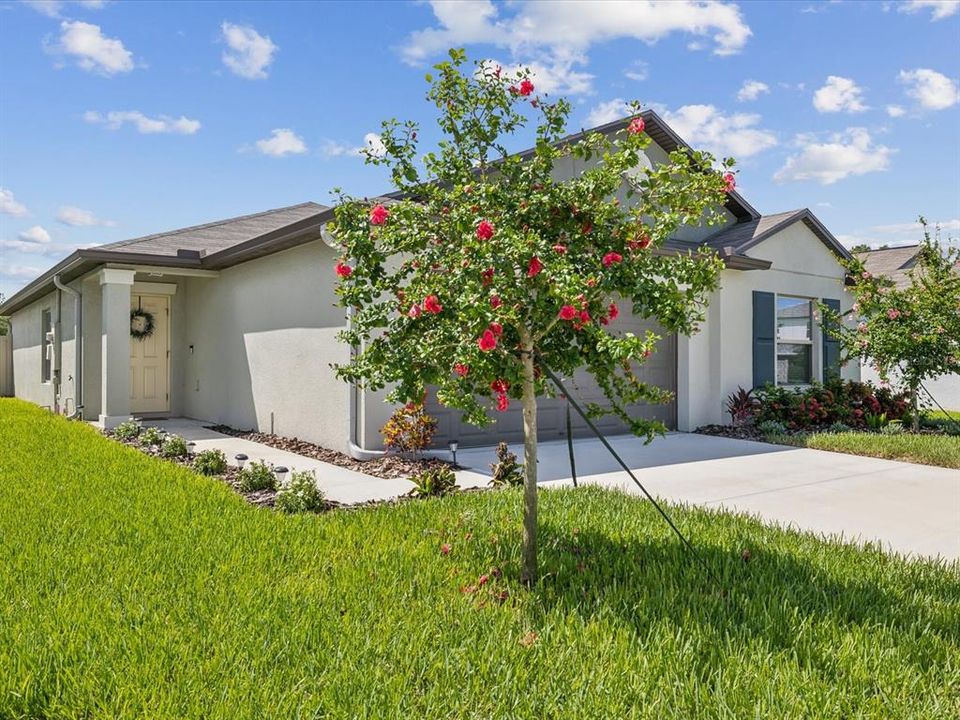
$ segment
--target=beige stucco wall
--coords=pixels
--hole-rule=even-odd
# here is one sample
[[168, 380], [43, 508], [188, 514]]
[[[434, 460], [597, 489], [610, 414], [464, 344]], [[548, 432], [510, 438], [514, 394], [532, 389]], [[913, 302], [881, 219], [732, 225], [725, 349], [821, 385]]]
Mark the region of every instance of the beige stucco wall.
[[[678, 427], [683, 430], [691, 430], [702, 424], [728, 422], [724, 406], [727, 396], [739, 387], [751, 388], [753, 383], [752, 350], [752, 294], [755, 290], [820, 299], [831, 298], [840, 300], [843, 313], [849, 309], [853, 300], [844, 287], [845, 272], [838, 259], [804, 223], [795, 223], [748, 251], [748, 256], [772, 261], [771, 269], [746, 271], [724, 269], [721, 278], [721, 288], [713, 297], [706, 322], [700, 333], [682, 343], [680, 378], [678, 397]], [[815, 380], [822, 380], [822, 336], [819, 322], [814, 322], [813, 363]], [[847, 379], [859, 379], [859, 368], [853, 363], [842, 369], [842, 376]]]
[[276, 434], [310, 440], [339, 451], [348, 449], [349, 385], [336, 379], [329, 364], [347, 362], [350, 350], [334, 338], [344, 324], [344, 311], [335, 305], [333, 269], [336, 255], [320, 241], [316, 241], [224, 270], [215, 278], [187, 278], [179, 315], [174, 321], [183, 328], [173, 354], [183, 357], [180, 406], [184, 415], [244, 429], [271, 430], [271, 416]]

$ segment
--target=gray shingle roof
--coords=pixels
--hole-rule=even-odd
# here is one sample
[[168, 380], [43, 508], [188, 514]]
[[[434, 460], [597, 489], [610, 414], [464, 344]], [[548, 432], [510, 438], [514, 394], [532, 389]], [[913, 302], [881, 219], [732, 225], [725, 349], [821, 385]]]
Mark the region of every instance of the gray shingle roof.
[[257, 213], [149, 235], [99, 246], [97, 251], [136, 253], [176, 258], [178, 250], [198, 251], [203, 255], [210, 255], [227, 249], [321, 213], [328, 208], [313, 201]]
[[907, 272], [914, 267], [920, 247], [919, 244], [899, 247], [881, 249], [858, 253], [856, 257], [863, 262], [866, 270], [876, 276], [886, 276], [895, 282], [898, 287], [907, 287], [911, 282]]
[[734, 254], [743, 254], [748, 250], [779, 231], [796, 222], [802, 221], [829, 249], [842, 258], [851, 258], [850, 254], [816, 217], [810, 210], [805, 208], [765, 216], [752, 220], [731, 225], [706, 238], [703, 244], [719, 251], [725, 248], [731, 248]]

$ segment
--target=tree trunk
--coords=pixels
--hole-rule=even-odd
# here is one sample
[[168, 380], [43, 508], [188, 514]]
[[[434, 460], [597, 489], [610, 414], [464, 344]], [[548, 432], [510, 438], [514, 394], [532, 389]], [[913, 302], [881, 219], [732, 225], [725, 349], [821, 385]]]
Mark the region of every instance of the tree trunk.
[[917, 385], [911, 385], [910, 394], [911, 392], [911, 404], [912, 410], [911, 414], [912, 418], [912, 431], [916, 433], [919, 432], [920, 427], [920, 423], [918, 401]]
[[523, 524], [521, 582], [528, 586], [535, 585], [537, 578], [537, 406], [532, 339], [524, 329], [521, 333], [521, 343], [523, 371], [524, 468]]

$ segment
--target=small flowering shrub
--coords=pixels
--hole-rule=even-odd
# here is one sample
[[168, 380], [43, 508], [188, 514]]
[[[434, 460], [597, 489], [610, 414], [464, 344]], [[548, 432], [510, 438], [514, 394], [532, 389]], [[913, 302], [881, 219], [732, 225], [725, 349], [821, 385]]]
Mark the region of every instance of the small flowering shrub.
[[909, 407], [908, 396], [884, 387], [877, 387], [871, 384], [836, 379], [824, 385], [817, 384], [800, 389], [769, 385], [757, 393], [759, 403], [755, 412], [756, 421], [760, 423], [769, 420], [781, 423], [790, 431], [827, 428], [837, 423], [856, 429], [868, 427], [868, 417], [883, 415], [890, 420], [903, 418]]
[[320, 512], [326, 509], [327, 503], [324, 495], [317, 485], [314, 473], [305, 471], [292, 472], [290, 480], [281, 486], [277, 493], [275, 501], [275, 507], [279, 512], [290, 513]]
[[213, 476], [214, 475], [221, 475], [227, 471], [227, 462], [224, 453], [218, 449], [209, 449], [199, 452], [194, 459], [192, 466], [195, 471], [203, 475]]
[[264, 462], [260, 461], [254, 461], [247, 464], [238, 474], [237, 480], [239, 489], [243, 492], [252, 492], [264, 490], [272, 490], [276, 489], [277, 483], [276, 477], [271, 467]]
[[153, 427], [148, 427], [139, 434], [139, 443], [144, 446], [154, 447], [158, 447], [163, 444], [165, 437], [164, 433], [159, 428]]
[[437, 421], [425, 411], [423, 404], [411, 402], [397, 409], [381, 430], [384, 440], [385, 447], [389, 450], [400, 452], [418, 453], [430, 447], [437, 427]]
[[415, 497], [438, 497], [457, 491], [455, 474], [448, 466], [444, 465], [426, 469], [410, 477], [410, 481], [415, 484], [410, 493]]
[[521, 466], [517, 461], [516, 455], [510, 451], [507, 443], [501, 441], [497, 447], [496, 453], [498, 461], [490, 466], [493, 472], [489, 485], [496, 488], [521, 486], [524, 480]]
[[186, 457], [188, 453], [187, 443], [183, 437], [175, 435], [170, 435], [165, 438], [161, 447], [161, 456], [168, 458], [179, 458]]
[[124, 440], [131, 440], [137, 437], [141, 431], [141, 426], [136, 420], [129, 420], [121, 423], [113, 430], [113, 434], [119, 439]]

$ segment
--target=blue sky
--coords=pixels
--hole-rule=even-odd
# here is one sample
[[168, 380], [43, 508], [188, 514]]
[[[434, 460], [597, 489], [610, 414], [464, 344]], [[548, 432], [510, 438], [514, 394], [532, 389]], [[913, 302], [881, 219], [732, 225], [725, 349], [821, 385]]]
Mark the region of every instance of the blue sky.
[[636, 99], [656, 109], [692, 144], [739, 159], [739, 188], [764, 214], [808, 206], [846, 243], [903, 243], [917, 239], [914, 220], [919, 213], [944, 225], [944, 235], [960, 236], [960, 2], [923, 0], [912, 2], [572, 2], [206, 3], [92, 2], [0, 3], [0, 291], [9, 295], [73, 249], [309, 200], [326, 203], [334, 186], [361, 195], [389, 190], [383, 171], [365, 165], [355, 153], [388, 116], [419, 120], [426, 143], [436, 138], [423, 75], [449, 46], [465, 46], [472, 58], [533, 66], [538, 90], [567, 96], [574, 104], [571, 130], [618, 117], [623, 101]]

